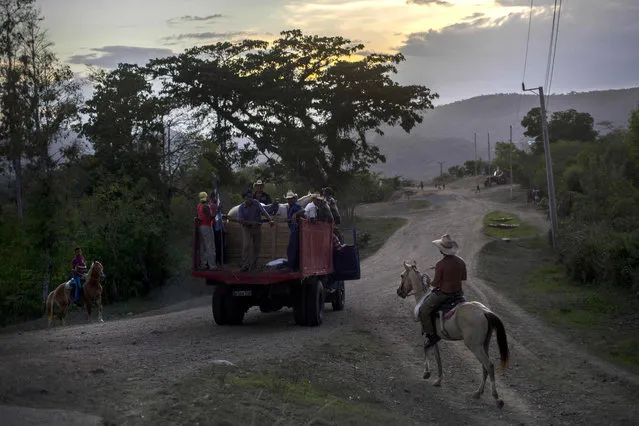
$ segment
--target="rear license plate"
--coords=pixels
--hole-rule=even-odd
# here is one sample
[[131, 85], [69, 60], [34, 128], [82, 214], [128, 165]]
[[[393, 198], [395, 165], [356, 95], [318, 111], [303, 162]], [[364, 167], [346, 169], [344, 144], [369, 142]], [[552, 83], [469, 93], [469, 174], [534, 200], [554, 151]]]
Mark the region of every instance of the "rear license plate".
[[252, 291], [250, 290], [240, 290], [236, 291], [232, 291], [232, 295], [236, 297], [250, 296], [252, 295]]

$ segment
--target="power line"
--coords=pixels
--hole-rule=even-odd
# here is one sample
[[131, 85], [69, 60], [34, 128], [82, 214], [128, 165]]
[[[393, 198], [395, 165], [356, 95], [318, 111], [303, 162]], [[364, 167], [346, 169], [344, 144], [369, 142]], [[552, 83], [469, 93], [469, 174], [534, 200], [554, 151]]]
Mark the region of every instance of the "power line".
[[559, 24], [560, 20], [562, 5], [562, 0], [559, 0], [559, 8], [557, 18], [557, 23], [555, 32], [555, 36], [554, 49], [551, 69], [547, 95], [546, 108], [549, 104], [549, 99], [551, 91], [551, 88], [554, 71], [555, 61], [555, 57], [557, 49], [557, 44], [559, 28]]
[[548, 84], [550, 72], [553, 46], [555, 32], [555, 28], [557, 9], [557, 1], [559, 0], [554, 0], [553, 18], [552, 22], [550, 42], [549, 47], [546, 72], [544, 85], [544, 89], [547, 94], [548, 92]]
[[[525, 81], [525, 78], [527, 66], [527, 60], [529, 48], [529, 44], [531, 29], [532, 16], [533, 8], [533, 0], [531, 0], [530, 5], [528, 30], [526, 46], [524, 66], [522, 81]], [[517, 122], [520, 123], [520, 110], [524, 94], [522, 93], [520, 96], [518, 105], [517, 110]]]

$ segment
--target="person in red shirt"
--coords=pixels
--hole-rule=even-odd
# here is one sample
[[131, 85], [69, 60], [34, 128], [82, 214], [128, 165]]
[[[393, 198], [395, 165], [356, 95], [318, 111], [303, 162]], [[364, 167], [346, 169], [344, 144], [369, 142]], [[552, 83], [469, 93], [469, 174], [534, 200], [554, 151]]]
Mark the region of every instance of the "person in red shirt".
[[212, 227], [215, 220], [214, 214], [212, 212], [209, 198], [207, 192], [200, 192], [199, 197], [200, 201], [197, 206], [197, 217], [199, 225], [199, 237], [200, 269], [216, 269], [216, 253], [214, 239], [213, 229]]
[[420, 309], [420, 314], [422, 324], [428, 340], [426, 347], [427, 349], [437, 343], [441, 338], [437, 335], [431, 316], [439, 307], [443, 303], [463, 293], [462, 283], [467, 280], [467, 270], [466, 265], [463, 259], [457, 255], [459, 248], [458, 244], [451, 238], [449, 234], [444, 234], [441, 239], [431, 241], [439, 250], [443, 257], [435, 266], [435, 276], [433, 280], [427, 279], [428, 284], [435, 288], [425, 299]]

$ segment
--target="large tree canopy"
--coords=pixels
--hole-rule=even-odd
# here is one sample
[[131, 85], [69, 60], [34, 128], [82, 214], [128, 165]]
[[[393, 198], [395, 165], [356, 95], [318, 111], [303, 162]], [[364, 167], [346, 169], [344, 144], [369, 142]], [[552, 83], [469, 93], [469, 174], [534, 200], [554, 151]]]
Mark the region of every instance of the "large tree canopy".
[[[588, 113], [579, 112], [574, 109], [570, 109], [565, 111], [558, 111], [553, 113], [548, 123], [548, 132], [549, 142], [553, 143], [561, 140], [568, 141], [590, 142], [595, 140], [599, 134], [594, 130], [594, 118]], [[541, 110], [538, 106], [530, 110], [522, 119], [521, 124], [525, 129], [524, 134], [526, 136], [535, 138], [535, 143], [532, 150], [536, 153], [544, 153], [543, 142], [541, 114]]]
[[[211, 137], [219, 148], [221, 158], [239, 165], [252, 163], [261, 155], [265, 157], [272, 172], [319, 182], [341, 177], [343, 173], [367, 169], [371, 164], [386, 160], [377, 147], [370, 144], [367, 137], [371, 131], [383, 134], [382, 125], [400, 125], [407, 133], [422, 120], [421, 112], [433, 108], [431, 101], [438, 96], [423, 86], [402, 86], [392, 80], [390, 75], [396, 73], [396, 65], [405, 59], [402, 55], [363, 54], [364, 46], [341, 37], [325, 37], [305, 35], [298, 30], [281, 32], [281, 38], [270, 43], [250, 39], [235, 43], [226, 42], [191, 49], [177, 56], [150, 61], [148, 68], [154, 77], [164, 82], [162, 94], [180, 106], [188, 106], [196, 110], [200, 118], [211, 123]], [[238, 138], [247, 141], [240, 149], [234, 141]]]

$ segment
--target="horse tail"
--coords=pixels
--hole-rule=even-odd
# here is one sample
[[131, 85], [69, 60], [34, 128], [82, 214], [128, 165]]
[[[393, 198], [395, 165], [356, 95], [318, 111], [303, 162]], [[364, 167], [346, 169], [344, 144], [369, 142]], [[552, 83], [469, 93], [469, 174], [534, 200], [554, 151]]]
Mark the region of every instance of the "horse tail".
[[46, 305], [47, 315], [49, 322], [50, 323], [51, 323], [53, 315], [53, 297], [55, 290], [49, 293], [46, 300]]
[[504, 326], [501, 320], [498, 316], [491, 312], [486, 312], [485, 315], [488, 321], [489, 325], [489, 333], [491, 333], [493, 327], [496, 331], [497, 337], [497, 341], [500, 353], [501, 367], [502, 371], [506, 368], [509, 358], [509, 350], [507, 342], [507, 338]]

